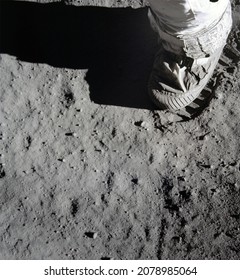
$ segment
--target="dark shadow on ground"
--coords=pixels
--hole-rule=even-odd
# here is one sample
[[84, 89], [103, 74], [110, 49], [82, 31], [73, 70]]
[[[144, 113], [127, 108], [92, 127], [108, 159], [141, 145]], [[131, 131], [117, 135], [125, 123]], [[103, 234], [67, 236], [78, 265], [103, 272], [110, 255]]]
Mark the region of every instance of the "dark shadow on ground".
[[130, 8], [122, 9], [115, 9], [91, 7], [81, 7], [67, 6], [61, 3], [47, 4], [41, 4], [22, 2], [10, 2], [0, 1], [0, 51], [15, 56], [24, 61], [36, 63], [46, 63], [55, 67], [61, 67], [75, 69], [89, 69], [86, 79], [90, 87], [90, 97], [93, 102], [100, 104], [149, 109], [155, 108], [152, 104], [147, 94], [147, 82], [153, 61], [157, 43], [156, 37], [151, 28], [148, 21], [146, 8], [134, 10]]

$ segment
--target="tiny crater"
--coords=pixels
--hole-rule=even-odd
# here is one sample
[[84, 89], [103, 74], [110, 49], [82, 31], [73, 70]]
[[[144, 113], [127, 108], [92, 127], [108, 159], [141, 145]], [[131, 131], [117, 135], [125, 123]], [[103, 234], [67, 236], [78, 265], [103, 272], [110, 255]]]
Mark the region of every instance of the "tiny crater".
[[70, 91], [66, 91], [63, 96], [63, 98], [62, 103], [64, 107], [68, 109], [75, 103], [75, 99], [73, 93]]
[[178, 236], [173, 236], [171, 240], [172, 240], [172, 241], [175, 245], [175, 247], [177, 243], [178, 244], [181, 240], [182, 239]]
[[85, 232], [85, 236], [89, 238], [94, 239], [97, 237], [97, 233], [93, 232]]
[[106, 184], [107, 184], [107, 193], [110, 194], [112, 192], [114, 184], [114, 178], [115, 174], [112, 172], [108, 172]]
[[27, 136], [25, 142], [26, 140], [26, 142], [25, 146], [28, 151], [31, 145], [32, 141], [32, 140], [31, 136]]
[[112, 132], [111, 133], [112, 137], [114, 138], [116, 135], [116, 128], [113, 128]]
[[150, 239], [150, 231], [148, 227], [146, 227], [145, 230], [146, 241], [149, 241]]
[[216, 233], [215, 233], [213, 237], [214, 237], [215, 240], [217, 238], [221, 235], [221, 231], [220, 233], [218, 232]]
[[134, 178], [130, 181], [134, 184], [137, 185], [138, 183], [138, 178]]
[[114, 174], [115, 176], [114, 172], [109, 172], [107, 178], [107, 183], [108, 187], [111, 187], [113, 185], [114, 181]]
[[207, 168], [205, 169], [210, 169], [211, 167], [211, 165], [207, 164], [203, 164], [200, 162], [198, 162], [197, 165], [198, 167]]
[[71, 203], [70, 212], [73, 217], [75, 217], [79, 209], [79, 204], [77, 199], [73, 199]]
[[136, 121], [138, 122], [134, 122], [134, 125], [138, 127], [141, 127], [143, 122], [141, 121]]
[[108, 201], [104, 194], [101, 195], [101, 200], [104, 204], [108, 204]]
[[167, 197], [169, 196], [171, 191], [173, 188], [173, 182], [172, 180], [168, 178], [164, 178], [163, 181], [163, 183], [162, 187], [164, 195]]
[[67, 132], [69, 133], [65, 133], [65, 136], [74, 136], [74, 133], [72, 132]]
[[178, 181], [183, 182], [185, 182], [185, 178], [183, 176], [179, 176], [177, 177]]
[[152, 164], [154, 160], [154, 157], [152, 153], [149, 157], [149, 163]]
[[3, 165], [4, 164], [0, 163], [0, 178], [4, 178], [6, 175], [5, 171], [3, 167]]

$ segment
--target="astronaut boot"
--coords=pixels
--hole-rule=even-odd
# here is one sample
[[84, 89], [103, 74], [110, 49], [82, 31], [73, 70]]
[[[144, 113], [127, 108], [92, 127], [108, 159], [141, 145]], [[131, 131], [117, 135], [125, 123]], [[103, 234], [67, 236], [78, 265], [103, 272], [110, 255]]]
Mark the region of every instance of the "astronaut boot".
[[219, 19], [208, 26], [201, 29], [196, 32], [179, 35], [174, 35], [168, 32], [164, 28], [157, 15], [150, 9], [149, 12], [149, 18], [152, 26], [159, 36], [159, 50], [156, 55], [152, 71], [148, 85], [148, 91], [150, 96], [153, 101], [159, 108], [174, 111], [182, 109], [190, 104], [196, 99], [207, 84], [212, 75], [220, 57], [231, 29], [232, 21], [231, 7], [229, 3], [223, 14], [219, 15]]

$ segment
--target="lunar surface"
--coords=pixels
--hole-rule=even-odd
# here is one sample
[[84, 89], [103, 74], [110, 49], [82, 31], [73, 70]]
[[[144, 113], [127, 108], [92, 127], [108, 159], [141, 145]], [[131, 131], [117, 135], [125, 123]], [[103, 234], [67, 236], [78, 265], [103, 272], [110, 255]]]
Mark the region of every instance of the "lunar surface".
[[142, 1], [0, 1], [0, 130], [1, 140], [0, 175], [0, 259], [113, 259], [117, 260], [158, 259], [240, 259], [240, 146], [240, 0], [232, 1], [234, 25], [222, 56], [206, 91], [210, 96], [207, 103], [195, 102], [188, 112], [173, 113], [158, 110], [150, 101], [147, 92], [147, 83], [157, 48], [157, 37], [148, 23], [146, 2]]

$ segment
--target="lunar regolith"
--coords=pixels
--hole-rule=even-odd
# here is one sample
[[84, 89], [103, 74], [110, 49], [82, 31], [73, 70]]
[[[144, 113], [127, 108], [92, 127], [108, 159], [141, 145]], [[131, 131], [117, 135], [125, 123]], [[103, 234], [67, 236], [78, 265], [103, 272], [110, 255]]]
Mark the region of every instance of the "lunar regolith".
[[[140, 1], [81, 1], [0, 1], [0, 88], [0, 117], [1, 147], [0, 170], [0, 259], [217, 259], [239, 259], [240, 255], [240, 100], [239, 96], [240, 88], [240, 1], [232, 1], [234, 24], [227, 45], [207, 89], [211, 94], [211, 99], [202, 111], [192, 117], [160, 111], [150, 102], [147, 92], [147, 83], [157, 47], [157, 38], [148, 21], [146, 2]], [[195, 103], [196, 113], [201, 105]]]

